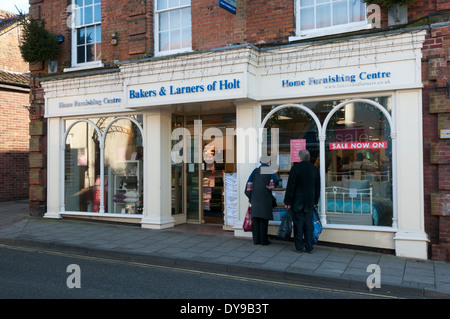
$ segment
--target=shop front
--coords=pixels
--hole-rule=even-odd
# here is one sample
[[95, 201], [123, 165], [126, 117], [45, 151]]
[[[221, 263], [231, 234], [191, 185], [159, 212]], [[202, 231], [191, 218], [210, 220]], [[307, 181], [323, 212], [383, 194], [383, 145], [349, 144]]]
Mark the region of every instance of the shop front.
[[[46, 217], [55, 218], [70, 216], [140, 223], [145, 228], [166, 228], [185, 223], [216, 224], [240, 237], [248, 237], [241, 227], [248, 204], [243, 190], [248, 177], [262, 155], [269, 151], [280, 183], [274, 191], [281, 210], [287, 176], [300, 149], [307, 148], [321, 173], [320, 215], [324, 228], [321, 241], [395, 250], [398, 256], [426, 258], [428, 238], [424, 231], [421, 86], [421, 49], [425, 33], [413, 31], [360, 38], [349, 38], [330, 43], [304, 44], [265, 49], [245, 45], [167, 58], [157, 58], [120, 64], [114, 72], [44, 82], [48, 128], [48, 200]], [[279, 222], [273, 220], [269, 231], [275, 235]]]

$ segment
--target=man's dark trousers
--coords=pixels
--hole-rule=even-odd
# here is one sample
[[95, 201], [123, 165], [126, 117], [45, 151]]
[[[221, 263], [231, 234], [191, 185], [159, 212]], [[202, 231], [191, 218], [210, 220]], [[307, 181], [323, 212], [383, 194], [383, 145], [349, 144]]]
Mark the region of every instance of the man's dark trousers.
[[309, 252], [313, 250], [313, 220], [312, 222], [313, 216], [313, 212], [305, 212], [303, 210], [299, 211], [293, 211], [292, 215], [294, 227], [294, 238], [295, 248], [300, 251], [302, 251], [305, 249]]

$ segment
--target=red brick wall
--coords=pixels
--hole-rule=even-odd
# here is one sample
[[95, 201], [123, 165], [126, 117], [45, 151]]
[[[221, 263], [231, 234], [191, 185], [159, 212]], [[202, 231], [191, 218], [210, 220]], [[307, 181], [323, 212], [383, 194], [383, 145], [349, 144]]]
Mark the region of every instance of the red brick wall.
[[28, 93], [24, 93], [0, 89], [0, 125], [0, 179], [1, 183], [0, 192], [0, 201], [8, 201], [28, 198], [28, 161], [29, 139], [29, 129], [28, 112], [27, 108], [23, 107], [29, 104], [29, 97]]
[[24, 62], [21, 58], [20, 50], [18, 44], [22, 34], [21, 31], [23, 29], [15, 24], [13, 26], [9, 27], [2, 31], [0, 38], [0, 69], [3, 70], [16, 72], [21, 73], [28, 73], [29, 71], [28, 63]]
[[[437, 260], [450, 260], [450, 140], [440, 138], [440, 129], [450, 129], [450, 98], [447, 98], [447, 82], [450, 82], [450, 26], [442, 26], [431, 29], [423, 46], [422, 75], [424, 85], [423, 96], [423, 112], [424, 162], [425, 227], [431, 241], [431, 258]], [[442, 21], [449, 19], [448, 15], [440, 17]], [[439, 15], [433, 18], [439, 23]]]
[[[194, 51], [198, 51], [227, 46], [227, 45], [249, 43], [255, 44], [264, 43], [280, 43], [288, 41], [288, 37], [294, 34], [294, 5], [292, 0], [260, 1], [238, 1], [238, 7], [236, 15], [218, 6], [218, 0], [199, 0], [192, 2], [192, 47]], [[125, 61], [137, 59], [153, 55], [154, 42], [153, 35], [153, 0], [147, 0], [112, 1], [102, 2], [102, 58], [104, 65], [113, 66], [115, 61]], [[66, 21], [71, 13], [67, 11], [70, 1], [30, 0], [30, 14], [33, 19], [42, 20], [46, 28], [55, 35], [63, 35], [65, 40], [61, 45], [62, 52], [58, 58], [58, 68], [61, 73], [63, 68], [70, 67], [71, 33]], [[118, 45], [111, 45], [113, 32], [117, 36]]]

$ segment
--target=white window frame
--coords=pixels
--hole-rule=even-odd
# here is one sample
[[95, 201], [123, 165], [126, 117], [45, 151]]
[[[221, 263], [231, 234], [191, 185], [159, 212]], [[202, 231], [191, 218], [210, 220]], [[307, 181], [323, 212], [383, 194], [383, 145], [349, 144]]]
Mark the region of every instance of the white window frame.
[[[70, 19], [71, 19], [71, 36], [72, 34], [71, 47], [72, 57], [71, 68], [64, 69], [65, 72], [74, 71], [92, 68], [100, 67], [104, 66], [101, 60], [96, 60], [88, 62], [79, 63], [77, 62], [78, 58], [77, 47], [77, 30], [82, 27], [101, 26], [101, 21], [97, 22], [93, 21], [93, 23], [87, 24], [77, 25], [77, 8], [81, 8], [76, 4], [76, 0], [72, 0], [71, 12], [72, 12]], [[95, 42], [96, 47], [101, 47], [101, 37], [100, 40]], [[94, 0], [93, 1], [92, 7], [94, 7]], [[100, 5], [102, 1], [100, 0]]]
[[[168, 50], [160, 51], [159, 48], [160, 38], [159, 33], [159, 16], [161, 13], [168, 12], [174, 10], [180, 10], [186, 8], [192, 8], [192, 0], [189, 5], [182, 5], [175, 7], [168, 8], [160, 10], [158, 10], [158, 0], [154, 0], [154, 50], [155, 56], [162, 56], [175, 54], [188, 52], [192, 52], [192, 29], [191, 30], [191, 46], [183, 48], [172, 50]], [[191, 29], [192, 27], [192, 11], [191, 13]]]
[[[371, 23], [368, 22], [367, 11], [367, 5], [361, 0], [360, 0], [362, 4], [366, 6], [365, 13], [366, 11], [365, 18], [363, 21], [352, 22], [345, 24], [331, 26], [327, 27], [310, 29], [306, 30], [300, 30], [300, 0], [295, 0], [295, 25], [296, 23], [295, 31], [295, 36], [289, 37], [289, 41], [294, 41], [324, 36], [357, 31], [359, 30], [370, 29], [373, 27]], [[354, 0], [346, 0], [349, 2]], [[317, 5], [315, 3], [315, 11]]]

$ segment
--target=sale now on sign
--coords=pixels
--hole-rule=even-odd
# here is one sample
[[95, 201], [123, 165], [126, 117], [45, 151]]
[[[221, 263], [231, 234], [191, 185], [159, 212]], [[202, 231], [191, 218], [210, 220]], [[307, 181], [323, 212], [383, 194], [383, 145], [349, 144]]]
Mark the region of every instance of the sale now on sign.
[[381, 141], [374, 141], [372, 142], [349, 142], [333, 143], [329, 143], [329, 146], [330, 150], [341, 150], [368, 149], [386, 149], [388, 144], [387, 141], [379, 142]]

